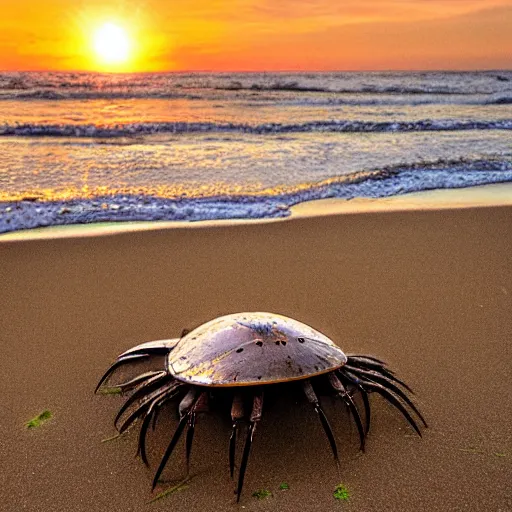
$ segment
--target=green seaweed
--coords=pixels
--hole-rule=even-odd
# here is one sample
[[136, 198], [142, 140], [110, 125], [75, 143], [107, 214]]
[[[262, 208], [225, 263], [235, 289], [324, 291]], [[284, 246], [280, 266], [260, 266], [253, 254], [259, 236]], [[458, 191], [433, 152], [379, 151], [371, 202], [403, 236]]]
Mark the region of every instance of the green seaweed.
[[346, 486], [342, 484], [338, 484], [335, 488], [333, 495], [335, 499], [343, 501], [348, 501], [350, 497], [350, 495], [349, 491]]
[[491, 454], [497, 457], [506, 457], [507, 455], [506, 453], [502, 452], [490, 452], [482, 450], [480, 450], [474, 447], [470, 447], [468, 448], [459, 448], [459, 451], [466, 453], [476, 454], [481, 455], [489, 455]]
[[471, 448], [459, 448], [460, 451], [467, 453], [480, 454], [484, 454], [484, 452], [473, 447], [469, 447]]
[[279, 487], [280, 490], [289, 490], [289, 484], [284, 482], [280, 484]]
[[272, 496], [272, 492], [271, 491], [262, 489], [263, 490], [259, 490], [252, 493], [252, 497], [253, 497], [259, 500], [265, 499]]
[[122, 389], [119, 387], [114, 386], [112, 387], [103, 387], [98, 390], [98, 393], [104, 395], [117, 395], [122, 394]]
[[126, 431], [122, 433], [118, 433], [112, 436], [101, 440], [101, 443], [105, 443], [113, 441], [124, 436], [127, 432], [128, 431]]
[[41, 425], [53, 417], [52, 413], [48, 410], [46, 408], [43, 412], [38, 415], [27, 422], [25, 423], [25, 427], [28, 429], [32, 429], [40, 427]]
[[188, 477], [183, 480], [174, 486], [163, 491], [157, 495], [153, 499], [148, 502], [153, 503], [162, 499], [177, 492], [180, 492], [187, 489], [189, 487], [188, 482], [192, 478]]

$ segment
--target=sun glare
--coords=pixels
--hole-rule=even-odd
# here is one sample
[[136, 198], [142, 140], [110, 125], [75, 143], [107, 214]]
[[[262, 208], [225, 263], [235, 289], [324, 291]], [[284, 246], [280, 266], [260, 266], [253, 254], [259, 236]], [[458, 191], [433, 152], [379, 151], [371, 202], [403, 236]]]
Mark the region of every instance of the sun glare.
[[127, 62], [130, 56], [131, 45], [130, 40], [125, 30], [116, 24], [108, 22], [98, 28], [94, 34], [93, 39], [93, 44], [96, 55], [101, 62], [105, 64], [122, 64]]

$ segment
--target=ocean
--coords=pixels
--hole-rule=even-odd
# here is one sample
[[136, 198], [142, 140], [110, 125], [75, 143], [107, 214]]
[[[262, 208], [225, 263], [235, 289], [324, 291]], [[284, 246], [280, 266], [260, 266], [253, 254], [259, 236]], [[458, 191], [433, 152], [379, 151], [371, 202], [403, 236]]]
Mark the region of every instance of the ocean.
[[324, 198], [380, 197], [438, 188], [452, 188], [512, 181], [512, 71], [476, 72], [211, 73], [107, 74], [77, 73], [0, 73], [0, 233], [42, 226], [105, 221], [148, 220], [174, 220], [193, 221], [211, 219], [282, 217], [289, 215], [291, 206], [303, 201]]

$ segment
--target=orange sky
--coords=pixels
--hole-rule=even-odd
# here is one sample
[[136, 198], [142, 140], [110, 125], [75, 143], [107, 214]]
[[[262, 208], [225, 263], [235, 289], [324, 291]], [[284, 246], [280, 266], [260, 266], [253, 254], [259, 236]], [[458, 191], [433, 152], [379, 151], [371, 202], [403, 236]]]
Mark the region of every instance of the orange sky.
[[[309, 70], [410, 69], [512, 69], [512, 0], [54, 0], [0, 0], [0, 70], [98, 70], [127, 71], [202, 70]], [[126, 64], [118, 66], [101, 64], [93, 52], [91, 39], [95, 30], [105, 22], [117, 23], [125, 29], [132, 43], [130, 58]]]

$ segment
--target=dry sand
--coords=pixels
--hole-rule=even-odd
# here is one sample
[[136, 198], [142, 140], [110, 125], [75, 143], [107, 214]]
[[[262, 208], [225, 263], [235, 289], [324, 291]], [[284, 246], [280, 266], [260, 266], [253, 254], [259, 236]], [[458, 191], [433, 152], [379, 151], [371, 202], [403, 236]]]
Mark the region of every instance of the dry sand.
[[[387, 211], [307, 216], [275, 222], [205, 225], [128, 232], [105, 236], [32, 239], [0, 238], [0, 345], [2, 349], [0, 446], [1, 510], [98, 511], [172, 510], [187, 511], [258, 510], [313, 511], [512, 511], [512, 347], [512, 205], [421, 210], [388, 207]], [[220, 314], [246, 310], [279, 312], [313, 325], [333, 338], [347, 352], [367, 352], [385, 358], [413, 388], [431, 426], [419, 440], [400, 416], [378, 397], [372, 397], [374, 420], [365, 455], [357, 454], [357, 432], [343, 411], [326, 399], [325, 406], [335, 428], [342, 459], [340, 474], [336, 472], [327, 444], [313, 411], [284, 397], [278, 407], [266, 410], [255, 441], [241, 504], [236, 506], [226, 464], [229, 423], [212, 414], [200, 419], [193, 455], [193, 479], [188, 488], [149, 506], [151, 473], [135, 457], [136, 431], [121, 440], [103, 444], [99, 441], [113, 434], [112, 418], [123, 400], [91, 394], [98, 379], [117, 353], [143, 341], [177, 336], [184, 327], [193, 327]], [[154, 469], [174, 420], [165, 416], [152, 438], [150, 457]], [[23, 423], [47, 407], [55, 417], [39, 429], [26, 430]], [[182, 445], [165, 475], [169, 480], [182, 475]], [[331, 491], [341, 481], [353, 494], [348, 502], [335, 502]], [[250, 496], [256, 489], [270, 489], [274, 497], [259, 501]], [[287, 492], [277, 489], [283, 481], [289, 484]]]

